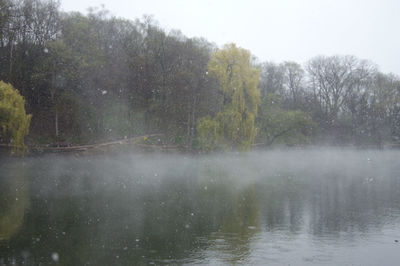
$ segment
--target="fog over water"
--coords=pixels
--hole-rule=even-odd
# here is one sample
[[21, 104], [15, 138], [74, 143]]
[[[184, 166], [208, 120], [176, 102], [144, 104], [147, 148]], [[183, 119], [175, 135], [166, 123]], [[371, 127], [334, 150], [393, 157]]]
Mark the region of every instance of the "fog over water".
[[46, 156], [21, 160], [9, 159], [0, 163], [0, 265], [15, 263], [32, 265], [58, 262], [62, 265], [194, 264], [271, 264], [394, 265], [399, 261], [400, 219], [400, 151], [333, 149], [307, 149], [195, 156], [163, 154], [122, 154], [111, 157], [103, 156], [74, 157], [70, 156]]
[[0, 0], [0, 265], [354, 265], [398, 265], [400, 260], [400, 51], [400, 35], [394, 34], [400, 24], [400, 1], [388, 0], [227, 1], [171, 0], [126, 1], [90, 0]]

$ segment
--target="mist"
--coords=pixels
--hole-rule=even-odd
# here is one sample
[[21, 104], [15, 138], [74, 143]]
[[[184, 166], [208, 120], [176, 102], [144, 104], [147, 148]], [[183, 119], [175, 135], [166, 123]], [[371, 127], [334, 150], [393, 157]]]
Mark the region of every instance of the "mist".
[[[396, 262], [396, 241], [400, 236], [396, 229], [400, 219], [400, 184], [399, 151], [312, 148], [296, 150], [285, 149], [244, 153], [230, 153], [198, 156], [177, 154], [139, 153], [77, 157], [73, 156], [46, 156], [21, 160], [11, 160], [1, 166], [3, 206], [13, 209], [23, 222], [7, 236], [7, 212], [2, 211], [0, 239], [2, 245], [0, 256], [2, 263], [15, 262], [33, 264], [54, 262], [54, 256], [63, 264], [91, 263], [99, 265], [126, 263], [144, 264], [241, 263], [303, 263], [312, 264], [361, 262], [390, 264]], [[366, 258], [363, 254], [373, 251], [374, 258]], [[17, 198], [21, 205], [13, 205]]]
[[[349, 11], [358, 5], [338, 2], [319, 4], [299, 15], [302, 4], [284, 0], [285, 17], [268, 9], [268, 26], [275, 25], [274, 29], [245, 26], [263, 20], [265, 13], [254, 21], [232, 16], [241, 25], [234, 30], [236, 35], [244, 38], [251, 33], [250, 46], [236, 38], [220, 44], [220, 39], [206, 39], [172, 29], [156, 16], [146, 15], [136, 19], [122, 18], [103, 8], [90, 8], [87, 13], [61, 10], [62, 3], [54, 0], [0, 0], [0, 265], [192, 265], [265, 265], [324, 265], [329, 264], [396, 265], [400, 239], [400, 76], [382, 71], [373, 54], [385, 54], [390, 49], [370, 47], [364, 40], [361, 45], [376, 52], [368, 54], [358, 53], [360, 47], [342, 48], [351, 44], [345, 40], [365, 34], [389, 43], [384, 31], [374, 34], [381, 26], [375, 25], [376, 17], [355, 30], [358, 14]], [[304, 39], [314, 55], [293, 62], [271, 56], [295, 43], [304, 50]], [[214, 9], [202, 17], [210, 20], [215, 14], [228, 28], [233, 26], [220, 18], [227, 14], [245, 13], [255, 6], [238, 9], [238, 3], [232, 3], [233, 13]], [[258, 46], [263, 38], [277, 33], [294, 38], [301, 36], [302, 43], [276, 38], [271, 46]], [[324, 13], [335, 11], [356, 22], [338, 26], [331, 21], [346, 22], [339, 16], [325, 20]], [[321, 17], [328, 29], [307, 31], [312, 37], [303, 36], [297, 29], [317, 26]], [[317, 21], [304, 25], [297, 20], [315, 13]], [[318, 38], [334, 46], [327, 50], [315, 48]], [[344, 32], [336, 45], [327, 36]], [[190, 17], [190, 13], [178, 8], [173, 11]], [[368, 1], [369, 12], [388, 8], [375, 9]], [[284, 33], [289, 29], [297, 32], [292, 35]], [[389, 15], [391, 22], [398, 17]]]

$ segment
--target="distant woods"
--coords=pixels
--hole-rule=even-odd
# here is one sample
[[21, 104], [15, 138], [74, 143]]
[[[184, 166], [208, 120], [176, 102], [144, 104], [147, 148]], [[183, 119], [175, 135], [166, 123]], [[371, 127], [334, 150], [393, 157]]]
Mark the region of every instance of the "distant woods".
[[[25, 99], [27, 112], [32, 115], [29, 138], [30, 142], [49, 143], [61, 141], [72, 143], [87, 143], [97, 141], [119, 139], [143, 134], [162, 133], [165, 137], [160, 141], [203, 150], [214, 149], [247, 148], [253, 143], [260, 146], [279, 144], [293, 145], [311, 143], [370, 145], [381, 146], [400, 142], [400, 79], [394, 75], [380, 73], [373, 63], [350, 56], [314, 57], [303, 66], [294, 62], [273, 63], [269, 62], [260, 63], [247, 51], [231, 44], [219, 49], [204, 39], [188, 38], [177, 31], [166, 32], [150, 17], [133, 21], [112, 17], [104, 10], [93, 9], [87, 14], [61, 12], [58, 1], [25, 0], [21, 1], [0, 0], [0, 80], [13, 85]], [[223, 61], [235, 52], [239, 60]]]

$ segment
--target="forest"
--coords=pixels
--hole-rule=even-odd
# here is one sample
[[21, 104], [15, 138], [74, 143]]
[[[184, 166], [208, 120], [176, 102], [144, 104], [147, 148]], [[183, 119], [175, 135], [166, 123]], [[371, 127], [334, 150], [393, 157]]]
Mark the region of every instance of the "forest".
[[[150, 134], [162, 134], [160, 142], [201, 151], [241, 149], [246, 151], [252, 147], [270, 147], [276, 145], [351, 145], [363, 147], [383, 147], [400, 143], [400, 78], [395, 74], [381, 73], [375, 63], [351, 55], [317, 56], [304, 63], [292, 62], [262, 62], [248, 51], [232, 43], [221, 47], [203, 38], [188, 38], [178, 30], [165, 31], [151, 15], [133, 21], [113, 16], [102, 8], [91, 8], [86, 16], [77, 12], [62, 12], [58, 0], [0, 0], [0, 82], [0, 142], [25, 145], [58, 143], [81, 144], [115, 140]], [[16, 98], [26, 109], [19, 115], [14, 111]]]

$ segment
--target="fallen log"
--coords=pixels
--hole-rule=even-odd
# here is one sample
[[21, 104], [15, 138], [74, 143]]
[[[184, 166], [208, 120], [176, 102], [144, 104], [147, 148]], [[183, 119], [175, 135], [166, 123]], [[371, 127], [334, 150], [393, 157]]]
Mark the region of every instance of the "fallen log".
[[[141, 142], [145, 141], [149, 138], [157, 136], [161, 136], [163, 134], [148, 134], [150, 135], [145, 135], [113, 141], [108, 142], [91, 144], [60, 147], [51, 147], [47, 145], [37, 146], [32, 146], [27, 148], [31, 151], [54, 152], [81, 152], [88, 151], [94, 149], [100, 149], [108, 147], [123, 145], [137, 145]], [[140, 144], [143, 145], [148, 145], [146, 144]]]
[[[147, 144], [141, 143], [152, 137], [161, 136], [164, 134], [150, 134], [130, 138], [126, 138], [119, 140], [107, 142], [91, 144], [68, 146], [64, 146], [60, 147], [47, 145], [36, 145], [26, 146], [28, 153], [74, 153], [78, 153], [94, 151], [107, 151], [108, 148], [112, 149], [113, 148], [121, 146], [131, 146], [149, 150], [162, 150], [179, 149], [179, 146], [175, 145], [163, 145]], [[1, 147], [9, 149], [13, 148], [13, 145], [7, 144], [0, 144], [0, 148]]]

